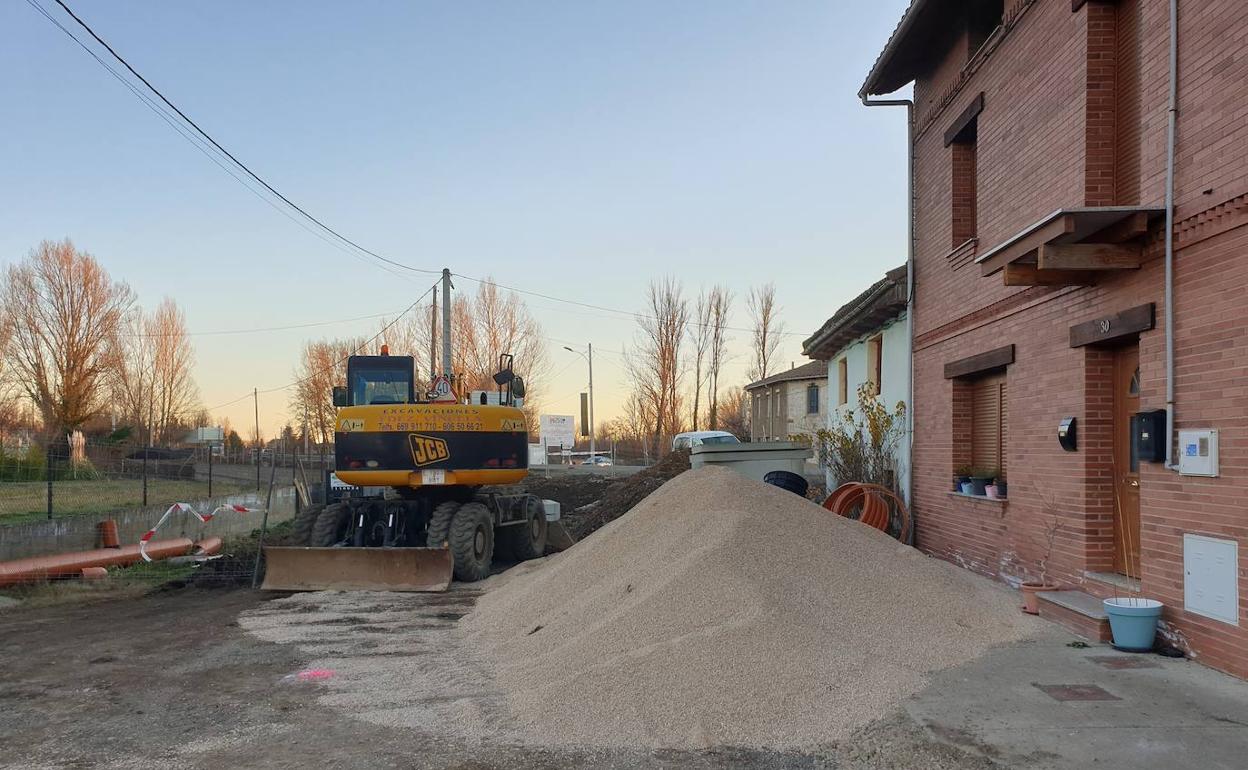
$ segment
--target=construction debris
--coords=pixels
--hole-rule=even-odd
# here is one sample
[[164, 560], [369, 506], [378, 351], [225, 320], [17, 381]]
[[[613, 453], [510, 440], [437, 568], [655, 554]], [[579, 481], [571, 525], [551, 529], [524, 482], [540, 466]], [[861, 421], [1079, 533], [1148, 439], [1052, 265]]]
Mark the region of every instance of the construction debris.
[[678, 450], [669, 454], [656, 464], [634, 474], [608, 483], [603, 477], [588, 475], [569, 476], [558, 479], [545, 479], [530, 477], [525, 483], [530, 492], [542, 497], [559, 501], [563, 507], [562, 517], [564, 525], [572, 536], [579, 540], [622, 515], [669, 480], [690, 469], [689, 450]]
[[1037, 622], [1018, 613], [1014, 594], [952, 565], [929, 558], [874, 529], [830, 513], [798, 496], [711, 466], [678, 476], [624, 515], [568, 551], [501, 576], [461, 624], [469, 656], [504, 694], [503, 703], [521, 738], [544, 744], [686, 748], [721, 746], [807, 747], [846, 738], [857, 728], [884, 715], [924, 684], [928, 673], [973, 659], [993, 645], [1026, 637]]

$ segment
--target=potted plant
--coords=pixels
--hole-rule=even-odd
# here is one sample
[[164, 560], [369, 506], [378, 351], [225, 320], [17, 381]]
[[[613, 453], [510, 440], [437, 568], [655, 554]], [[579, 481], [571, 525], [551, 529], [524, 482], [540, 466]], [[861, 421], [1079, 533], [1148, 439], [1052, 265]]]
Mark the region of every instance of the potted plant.
[[997, 492], [999, 498], [1007, 498], [1007, 479], [1004, 472], [999, 471], [996, 476], [994, 482]]
[[955, 480], [955, 491], [961, 492], [965, 494], [970, 494], [971, 477], [972, 471], [971, 467], [967, 465], [963, 465], [958, 467], [954, 472]]
[[995, 471], [991, 470], [978, 469], [972, 472], [971, 478], [972, 494], [979, 496], [986, 496], [986, 486], [994, 480]]
[[1039, 573], [1038, 580], [1024, 581], [1020, 586], [1024, 600], [1023, 611], [1034, 616], [1039, 614], [1037, 593], [1041, 592], [1057, 590], [1058, 586], [1047, 580], [1047, 564], [1052, 552], [1058, 528], [1058, 520], [1056, 514], [1052, 514], [1044, 529], [1045, 549], [1038, 563]]

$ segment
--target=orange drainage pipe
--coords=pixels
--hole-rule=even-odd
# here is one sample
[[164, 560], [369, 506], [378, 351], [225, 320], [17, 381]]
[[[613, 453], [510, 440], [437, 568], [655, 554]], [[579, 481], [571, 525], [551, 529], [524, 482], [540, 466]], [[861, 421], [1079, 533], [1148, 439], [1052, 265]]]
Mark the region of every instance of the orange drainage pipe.
[[[0, 563], [0, 587], [27, 582], [32, 582], [53, 578], [74, 577], [81, 576], [84, 568], [131, 565], [140, 561], [141, 557], [138, 544], [120, 547], [33, 557]], [[186, 554], [196, 545], [187, 537], [147, 543], [146, 552], [154, 559], [160, 559]], [[215, 548], [220, 549], [220, 538], [210, 538], [203, 543], [210, 544], [212, 540], [216, 540]]]

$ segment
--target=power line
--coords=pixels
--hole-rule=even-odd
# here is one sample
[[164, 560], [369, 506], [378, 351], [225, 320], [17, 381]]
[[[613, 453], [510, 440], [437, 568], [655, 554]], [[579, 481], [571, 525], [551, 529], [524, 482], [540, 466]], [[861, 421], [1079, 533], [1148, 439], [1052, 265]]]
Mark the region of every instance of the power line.
[[[368, 249], [329, 226], [287, 197], [236, 157], [203, 129], [140, 73], [62, 0], [54, 1], [83, 29], [102, 46], [135, 77], [214, 148], [250, 177], [291, 208], [323, 230], [347, 245], [384, 263], [413, 272], [439, 275], [441, 271], [413, 267], [389, 258]], [[35, 0], [26, 1], [77, 42], [101, 64], [116, 76], [121, 77], [75, 36], [46, 12]]]
[[[633, 318], [644, 318], [650, 320], [660, 320], [655, 316], [640, 312], [623, 310], [559, 297], [499, 283], [491, 279], [485, 279], [477, 278], [458, 273], [452, 273], [456, 276], [479, 284], [492, 286], [517, 293], [603, 312], [616, 314]], [[685, 327], [711, 327], [711, 324], [701, 323], [695, 320], [685, 321]], [[740, 327], [724, 326], [725, 330], [748, 333], [753, 333], [754, 330]], [[806, 337], [810, 335], [800, 332], [778, 332], [776, 336], [795, 336]]]
[[[313, 322], [282, 326], [241, 329], [234, 329], [191, 332], [186, 332], [186, 336], [206, 336], [260, 333], [308, 328], [348, 323], [364, 320], [390, 317], [394, 313], [382, 313], [346, 319]], [[170, 336], [170, 334], [150, 334], [122, 334], [126, 337], [155, 338]]]
[[352, 356], [365, 349], [381, 337], [407, 314], [419, 305], [425, 297], [429, 295], [438, 284], [434, 283], [410, 305], [387, 324], [376, 334], [359, 345], [345, 356], [322, 369], [315, 370], [306, 376], [295, 380], [282, 386], [250, 392], [216, 406], [205, 409], [210, 412], [232, 405], [251, 397], [255, 394], [268, 394], [287, 390], [305, 382], [317, 374], [333, 370], [345, 362]]

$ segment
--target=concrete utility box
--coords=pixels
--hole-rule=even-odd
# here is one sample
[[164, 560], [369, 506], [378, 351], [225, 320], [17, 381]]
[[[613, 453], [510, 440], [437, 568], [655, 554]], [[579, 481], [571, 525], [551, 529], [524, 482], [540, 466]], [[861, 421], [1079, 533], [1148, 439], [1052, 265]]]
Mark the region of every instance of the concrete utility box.
[[731, 444], [706, 444], [692, 447], [690, 462], [693, 470], [709, 465], [717, 465], [734, 471], [746, 477], [761, 481], [766, 473], [777, 470], [786, 470], [803, 476], [807, 458], [812, 457], [812, 449], [797, 443], [785, 441]]

